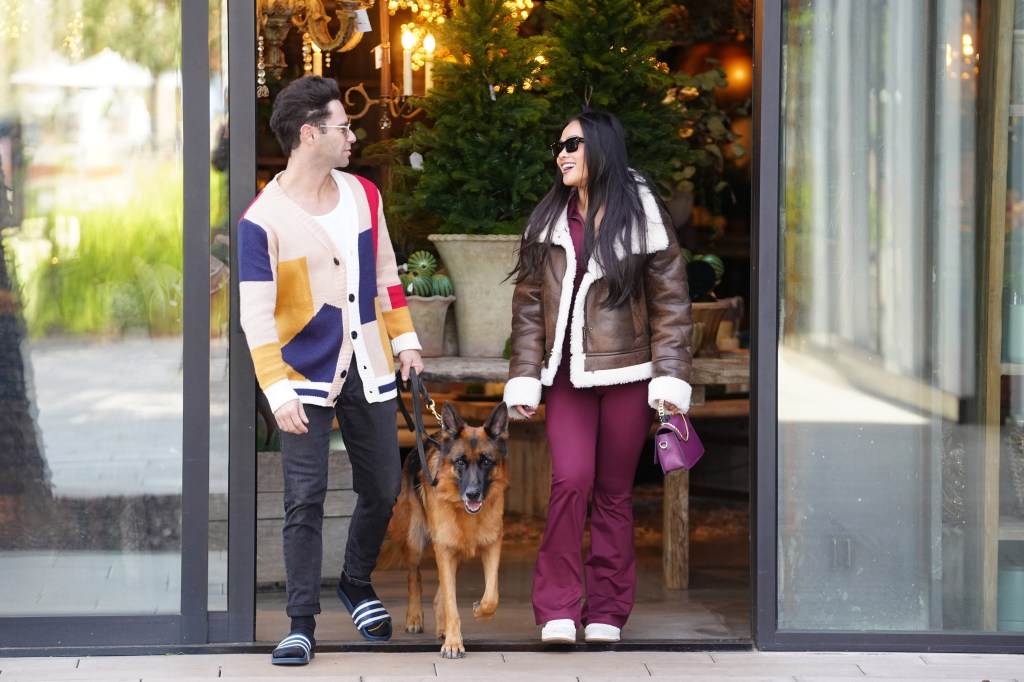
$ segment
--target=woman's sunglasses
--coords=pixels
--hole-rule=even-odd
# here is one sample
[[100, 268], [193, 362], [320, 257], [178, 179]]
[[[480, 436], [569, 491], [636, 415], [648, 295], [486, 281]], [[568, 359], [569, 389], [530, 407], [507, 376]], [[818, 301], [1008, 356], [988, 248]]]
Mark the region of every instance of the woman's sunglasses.
[[556, 142], [550, 145], [552, 157], [557, 157], [564, 148], [567, 152], [572, 153], [576, 152], [580, 144], [585, 142], [584, 138], [577, 136], [572, 136], [563, 141]]

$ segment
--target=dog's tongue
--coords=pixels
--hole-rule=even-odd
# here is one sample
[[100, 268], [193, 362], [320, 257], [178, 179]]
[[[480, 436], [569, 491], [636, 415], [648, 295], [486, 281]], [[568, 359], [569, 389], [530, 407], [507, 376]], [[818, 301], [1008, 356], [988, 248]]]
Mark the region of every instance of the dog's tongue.
[[470, 512], [475, 513], [479, 511], [482, 507], [482, 503], [478, 501], [466, 501], [466, 507]]

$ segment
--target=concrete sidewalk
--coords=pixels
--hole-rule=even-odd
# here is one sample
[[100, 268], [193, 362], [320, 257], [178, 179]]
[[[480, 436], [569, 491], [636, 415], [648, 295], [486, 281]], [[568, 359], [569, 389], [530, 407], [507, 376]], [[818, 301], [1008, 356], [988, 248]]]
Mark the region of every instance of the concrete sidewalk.
[[648, 678], [700, 681], [742, 680], [746, 682], [822, 682], [826, 680], [933, 680], [970, 682], [1024, 680], [1024, 657], [1015, 655], [888, 653], [660, 652], [470, 652], [464, 660], [444, 660], [435, 653], [322, 653], [306, 667], [285, 668], [270, 665], [267, 654], [215, 654], [118, 657], [0, 658], [0, 680], [18, 682], [51, 682], [81, 680], [112, 682], [210, 681], [227, 678], [249, 678], [259, 680], [329, 679], [344, 682], [369, 682], [373, 680], [413, 681], [447, 679], [502, 680], [532, 680], [542, 682], [636, 681]]

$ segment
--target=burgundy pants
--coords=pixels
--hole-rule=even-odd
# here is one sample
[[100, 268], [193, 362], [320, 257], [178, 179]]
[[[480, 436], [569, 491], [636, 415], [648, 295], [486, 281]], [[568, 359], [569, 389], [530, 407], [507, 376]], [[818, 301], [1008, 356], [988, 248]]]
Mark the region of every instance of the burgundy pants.
[[[554, 619], [571, 619], [578, 624], [601, 623], [623, 627], [634, 604], [636, 588], [636, 566], [633, 539], [632, 489], [636, 470], [653, 417], [647, 402], [647, 382], [581, 389], [572, 387], [564, 362], [546, 395], [546, 426], [552, 461], [552, 488], [544, 535], [538, 554], [533, 583], [533, 606], [538, 625]], [[582, 556], [583, 537], [587, 514], [588, 496], [593, 493], [590, 552], [584, 563]]]

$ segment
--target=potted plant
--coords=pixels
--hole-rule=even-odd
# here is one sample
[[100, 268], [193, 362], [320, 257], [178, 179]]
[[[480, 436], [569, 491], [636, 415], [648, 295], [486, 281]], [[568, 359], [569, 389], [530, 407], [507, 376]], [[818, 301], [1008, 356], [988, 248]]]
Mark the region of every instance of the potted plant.
[[725, 272], [724, 263], [720, 257], [714, 254], [699, 254], [695, 256], [687, 249], [682, 248], [682, 256], [686, 264], [688, 286], [691, 302], [691, 315], [693, 327], [691, 343], [694, 357], [718, 357], [721, 349], [719, 343], [722, 336], [721, 329], [728, 338], [734, 336], [734, 324], [725, 325], [727, 316], [732, 323], [733, 312], [741, 314], [742, 299], [738, 297], [728, 298], [719, 300], [714, 291]]
[[420, 340], [423, 357], [434, 357], [457, 354], [457, 346], [453, 342], [453, 318], [449, 313], [451, 305], [456, 299], [452, 282], [448, 274], [441, 268], [435, 255], [424, 249], [410, 255], [400, 276], [415, 329]]

